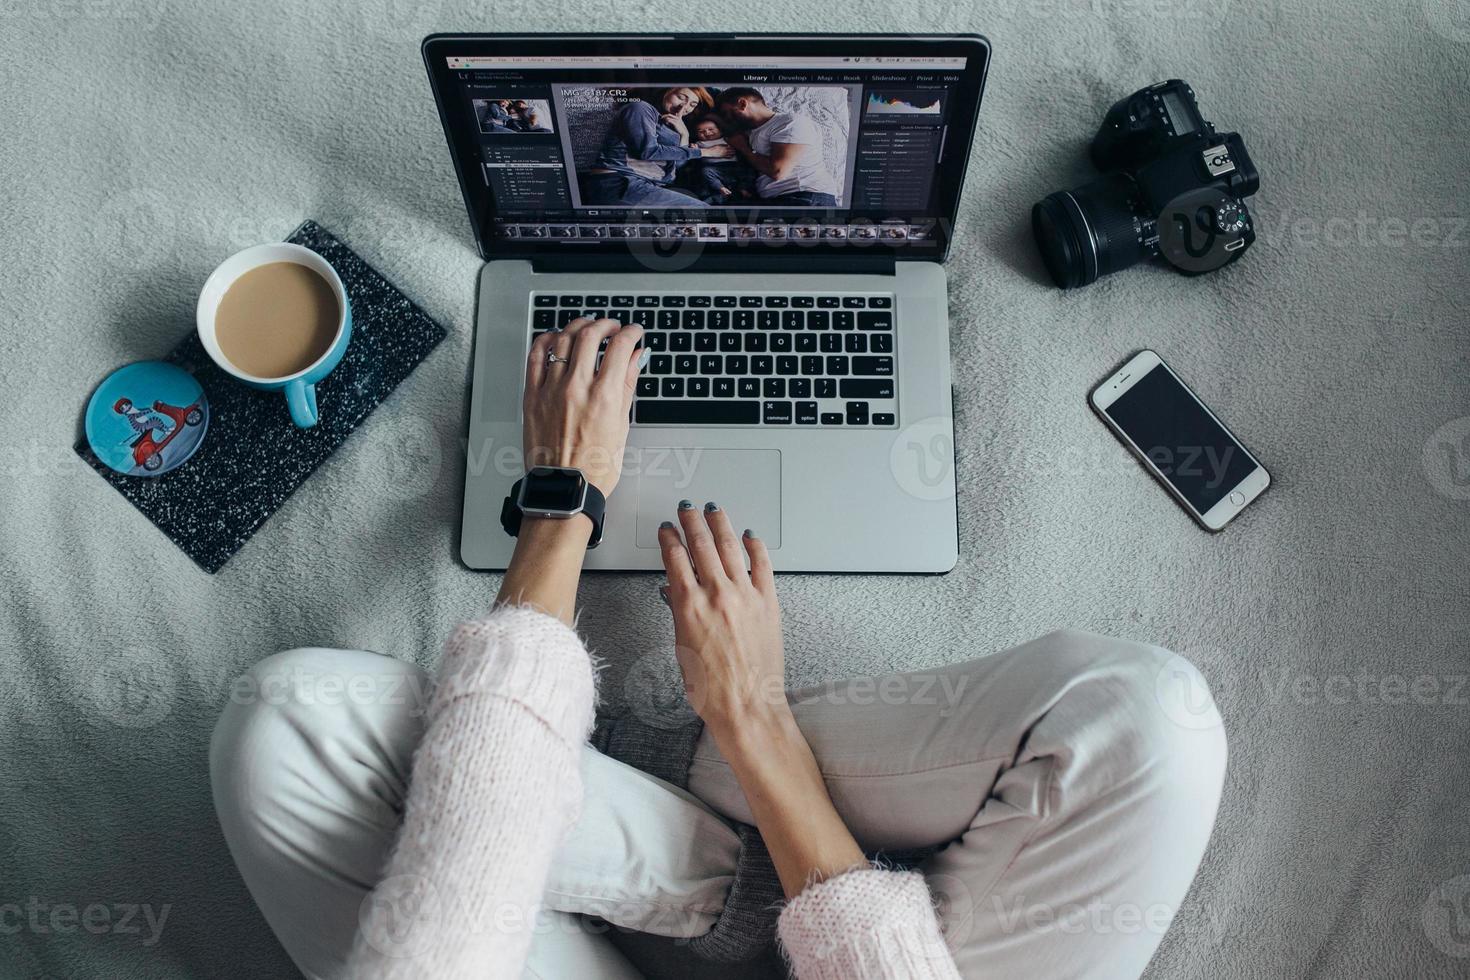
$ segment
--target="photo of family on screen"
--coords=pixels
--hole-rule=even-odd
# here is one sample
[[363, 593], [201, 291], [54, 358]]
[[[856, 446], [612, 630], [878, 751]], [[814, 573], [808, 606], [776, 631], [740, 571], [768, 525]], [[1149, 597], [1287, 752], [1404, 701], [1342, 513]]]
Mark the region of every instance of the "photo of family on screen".
[[543, 99], [496, 98], [472, 100], [475, 117], [482, 133], [488, 135], [519, 134], [551, 134], [554, 130], [548, 101]]
[[620, 87], [568, 84], [553, 88], [559, 113], [567, 125], [563, 138], [574, 172], [571, 180], [578, 207], [664, 209], [769, 207], [831, 209], [848, 206], [853, 158], [851, 140], [860, 87], [837, 85]]

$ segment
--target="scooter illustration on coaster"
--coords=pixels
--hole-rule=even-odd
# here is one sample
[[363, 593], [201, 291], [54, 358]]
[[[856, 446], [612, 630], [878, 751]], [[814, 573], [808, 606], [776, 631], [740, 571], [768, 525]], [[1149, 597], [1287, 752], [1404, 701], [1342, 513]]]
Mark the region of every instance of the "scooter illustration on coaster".
[[[135, 469], [151, 473], [160, 469], [166, 461], [165, 450], [177, 440], [176, 453], [189, 453], [202, 435], [200, 425], [204, 419], [202, 399], [186, 407], [173, 406], [156, 400], [150, 409], [136, 407], [128, 397], [118, 398], [114, 406], [114, 411], [125, 418], [135, 433], [126, 443], [131, 448]], [[184, 432], [189, 434], [183, 439], [178, 439]]]

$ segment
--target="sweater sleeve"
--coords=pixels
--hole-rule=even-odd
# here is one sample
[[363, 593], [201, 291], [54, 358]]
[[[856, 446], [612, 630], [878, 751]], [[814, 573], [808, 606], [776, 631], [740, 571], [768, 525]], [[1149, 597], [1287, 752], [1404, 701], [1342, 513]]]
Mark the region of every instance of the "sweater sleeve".
[[941, 932], [931, 896], [922, 874], [872, 868], [855, 869], [808, 887], [784, 907], [778, 922], [778, 935], [798, 980], [875, 980], [881, 978], [924, 980], [958, 980], [959, 974]]
[[519, 978], [531, 943], [536, 912], [555, 847], [577, 818], [581, 800], [580, 748], [592, 724], [596, 671], [577, 634], [557, 619], [528, 609], [502, 608], [483, 619], [462, 624], [448, 640], [428, 714], [425, 734], [414, 758], [402, 829], [378, 884], [359, 911], [359, 928], [347, 974], [355, 978]]
[[701, 155], [700, 147], [661, 143], [658, 138], [658, 128], [663, 125], [657, 109], [642, 100], [628, 104], [622, 115], [629, 154], [637, 159], [645, 161], [684, 161]]

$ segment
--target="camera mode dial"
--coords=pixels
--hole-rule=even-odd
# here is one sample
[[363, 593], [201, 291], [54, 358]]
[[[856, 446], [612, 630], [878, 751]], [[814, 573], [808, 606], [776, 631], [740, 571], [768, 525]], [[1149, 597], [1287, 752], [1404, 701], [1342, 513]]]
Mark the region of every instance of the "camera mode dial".
[[1229, 234], [1236, 233], [1244, 230], [1248, 222], [1247, 212], [1243, 204], [1237, 201], [1229, 201], [1215, 208], [1214, 221], [1216, 227], [1219, 232]]

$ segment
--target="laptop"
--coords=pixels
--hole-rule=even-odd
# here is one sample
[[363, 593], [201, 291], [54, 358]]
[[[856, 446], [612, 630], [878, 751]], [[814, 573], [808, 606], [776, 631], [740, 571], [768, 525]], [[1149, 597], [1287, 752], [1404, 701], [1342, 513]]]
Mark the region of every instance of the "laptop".
[[958, 560], [946, 261], [991, 51], [980, 36], [692, 35], [431, 35], [421, 48], [484, 267], [480, 274], [460, 554], [471, 569], [505, 569], [516, 542], [500, 526], [501, 504], [522, 473], [520, 407], [526, 351], [537, 335], [586, 315], [642, 324], [649, 361], [638, 380], [623, 478], [608, 503], [602, 542], [586, 556], [591, 570], [661, 569], [657, 530], [683, 500], [715, 501], [767, 543], [778, 572], [944, 573]]

